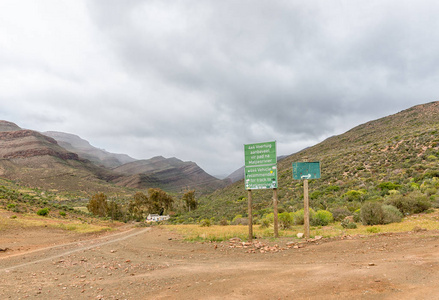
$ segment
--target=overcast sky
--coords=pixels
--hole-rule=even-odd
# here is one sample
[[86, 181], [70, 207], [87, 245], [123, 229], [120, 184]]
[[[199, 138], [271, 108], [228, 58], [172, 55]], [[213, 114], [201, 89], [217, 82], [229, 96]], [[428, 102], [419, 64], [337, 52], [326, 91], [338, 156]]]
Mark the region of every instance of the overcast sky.
[[229, 174], [244, 164], [244, 144], [276, 140], [278, 155], [291, 154], [365, 122], [392, 114], [415, 105], [439, 100], [439, 1], [333, 0], [312, 1], [278, 0], [192, 0], [172, 1], [102, 0], [96, 1], [64, 0], [0, 0], [0, 119], [13, 122], [21, 127], [41, 131], [61, 131], [78, 135], [97, 147], [116, 153], [124, 153], [139, 159], [160, 155], [195, 162], [210, 174]]

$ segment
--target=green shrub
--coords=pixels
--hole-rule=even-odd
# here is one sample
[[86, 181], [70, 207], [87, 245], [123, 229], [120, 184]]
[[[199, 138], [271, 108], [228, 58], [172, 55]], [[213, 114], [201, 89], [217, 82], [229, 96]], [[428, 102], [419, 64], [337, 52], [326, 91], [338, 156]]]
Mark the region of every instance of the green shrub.
[[269, 220], [270, 223], [273, 223], [274, 221], [274, 213], [269, 213], [263, 216], [265, 217], [262, 218]]
[[230, 225], [229, 224], [229, 223], [227, 219], [225, 218], [224, 218], [220, 220], [219, 225], [224, 226]]
[[343, 221], [342, 219], [341, 225], [343, 228], [350, 229], [355, 229], [357, 228], [357, 224], [354, 222], [352, 222], [348, 219], [344, 219]]
[[[293, 213], [293, 221], [294, 225], [304, 225], [304, 208]], [[309, 212], [309, 216], [310, 220], [312, 220], [314, 213], [315, 215], [314, 209], [313, 211], [310, 207]]]
[[340, 190], [340, 187], [339, 186], [331, 185], [327, 187], [326, 187], [325, 191], [328, 193], [332, 192], [336, 192]]
[[310, 224], [313, 226], [325, 226], [332, 222], [333, 222], [334, 219], [332, 213], [328, 211], [324, 210], [319, 210], [312, 216]]
[[368, 231], [366, 232], [372, 233], [376, 233], [380, 232], [380, 228], [376, 227], [372, 227], [365, 229]]
[[429, 155], [427, 158], [428, 161], [435, 161], [439, 159], [434, 155]]
[[203, 227], [210, 227], [211, 225], [211, 220], [209, 219], [202, 219], [200, 222], [200, 226]]
[[66, 217], [64, 216], [66, 216], [66, 212], [62, 211], [59, 212], [60, 216]]
[[401, 193], [397, 190], [389, 190], [388, 193], [389, 195], [394, 196], [401, 195]]
[[385, 224], [401, 222], [403, 216], [401, 212], [394, 206], [390, 205], [383, 205], [382, 208], [384, 215], [383, 220], [383, 224]]
[[12, 203], [10, 203], [6, 206], [7, 210], [14, 210], [16, 208], [16, 204]]
[[401, 187], [401, 185], [390, 182], [383, 182], [379, 184], [378, 184], [377, 188], [384, 191], [387, 190], [396, 190]]
[[428, 196], [429, 196], [433, 195], [437, 193], [437, 189], [435, 188], [427, 188], [424, 193]]
[[355, 222], [361, 222], [361, 208], [356, 210], [355, 210], [353, 214], [354, 223]]
[[361, 209], [362, 203], [358, 201], [354, 201], [346, 203], [347, 209], [351, 212], [355, 212], [357, 210]]
[[420, 188], [419, 184], [415, 183], [416, 182], [411, 182], [410, 184], [410, 188], [413, 190], [419, 190]]
[[263, 218], [262, 220], [261, 218], [260, 227], [263, 228], [267, 228], [269, 227], [271, 223], [269, 219], [267, 218]]
[[420, 194], [415, 195], [411, 194], [409, 194], [405, 197], [409, 197], [414, 200], [414, 204], [415, 202], [413, 213], [420, 213], [425, 211], [431, 208], [432, 204], [430, 200], [429, 200], [427, 196], [419, 193]]
[[360, 214], [363, 225], [375, 225], [382, 224], [383, 222], [384, 214], [381, 203], [371, 202], [367, 202], [362, 206]]
[[240, 219], [241, 219], [244, 217], [240, 214], [236, 215], [232, 220], [232, 224], [237, 224], [237, 220]]
[[430, 200], [429, 200], [427, 196], [418, 191], [413, 191], [415, 192], [411, 192], [404, 196], [400, 195], [395, 195], [388, 197], [385, 203], [389, 205], [395, 206], [403, 215], [407, 215], [415, 213], [420, 213], [427, 210], [431, 208], [432, 204]]
[[363, 201], [365, 196], [367, 193], [367, 191], [363, 190], [349, 190], [349, 191], [343, 194], [342, 196], [345, 200], [350, 201]]
[[348, 209], [344, 208], [336, 208], [332, 210], [333, 217], [335, 221], [341, 221], [346, 217], [352, 215], [352, 214]]
[[312, 200], [316, 199], [322, 195], [323, 195], [323, 192], [319, 191], [315, 191], [311, 193], [310, 192], [309, 198]]
[[421, 179], [423, 179], [439, 177], [439, 170], [427, 170], [421, 177]]
[[44, 208], [42, 209], [41, 209], [37, 211], [37, 215], [43, 216], [47, 216], [49, 214], [49, 210], [48, 208]]
[[394, 206], [395, 207], [404, 215], [408, 215], [412, 213], [414, 204], [410, 199], [405, 197], [401, 195], [391, 195], [393, 196], [387, 198], [385, 202], [385, 204]]
[[348, 224], [346, 228], [347, 229], [357, 229], [357, 224], [355, 222], [352, 222], [348, 223]]
[[278, 219], [280, 228], [283, 229], [287, 229], [291, 228], [291, 227], [293, 223], [293, 218], [288, 212], [284, 212], [280, 214], [278, 214]]
[[248, 218], [242, 218], [244, 217], [238, 218], [235, 217], [232, 222], [233, 225], [248, 225]]

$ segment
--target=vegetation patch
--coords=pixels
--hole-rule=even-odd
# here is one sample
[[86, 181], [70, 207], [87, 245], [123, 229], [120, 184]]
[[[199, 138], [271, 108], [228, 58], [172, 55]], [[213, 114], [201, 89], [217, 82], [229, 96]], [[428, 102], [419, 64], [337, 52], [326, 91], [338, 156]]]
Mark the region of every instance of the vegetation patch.
[[39, 228], [37, 227], [52, 228], [73, 231], [79, 233], [95, 233], [105, 231], [112, 231], [115, 224], [111, 224], [108, 222], [99, 221], [94, 223], [90, 223], [82, 221], [71, 219], [73, 220], [65, 219], [56, 219], [49, 216], [39, 216], [28, 214], [20, 214], [17, 218], [17, 215], [8, 216], [8, 214], [4, 213], [0, 209], [0, 231], [2, 230], [18, 228]]
[[45, 208], [41, 209], [37, 211], [37, 215], [42, 216], [47, 216], [49, 213], [49, 208]]
[[[414, 230], [414, 228], [422, 228], [428, 230], [439, 230], [439, 210], [435, 209], [432, 213], [425, 213], [408, 216], [404, 218], [400, 223], [394, 223], [370, 226], [368, 225], [357, 224], [349, 221], [338, 223], [331, 223], [327, 226], [312, 226], [310, 230], [311, 237], [319, 236], [328, 237], [335, 237], [347, 235], [367, 235], [379, 233], [389, 233], [408, 232]], [[195, 224], [187, 224], [183, 225], [160, 225], [181, 235], [185, 241], [194, 241], [198, 242], [209, 241], [225, 241], [237, 237], [243, 240], [248, 240], [248, 226], [238, 225], [223, 226], [217, 225], [213, 225], [209, 227], [201, 227]], [[297, 239], [297, 233], [303, 233], [303, 226], [292, 225], [289, 229], [281, 229], [279, 232], [280, 238]], [[265, 228], [258, 226], [253, 226], [253, 232], [256, 237], [262, 239], [273, 239], [274, 235], [272, 226]]]

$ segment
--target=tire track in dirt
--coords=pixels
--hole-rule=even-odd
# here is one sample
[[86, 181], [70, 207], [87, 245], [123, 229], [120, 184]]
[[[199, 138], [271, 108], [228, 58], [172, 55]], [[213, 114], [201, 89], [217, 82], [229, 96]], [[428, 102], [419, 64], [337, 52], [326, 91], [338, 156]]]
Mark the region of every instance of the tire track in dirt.
[[55, 245], [46, 247], [38, 248], [34, 250], [31, 250], [14, 254], [11, 254], [0, 257], [0, 260], [13, 258], [18, 256], [22, 256], [35, 253], [49, 250], [63, 247], [67, 247], [73, 245], [77, 245], [83, 243], [96, 241], [101, 239], [105, 239], [120, 235], [125, 234], [134, 230], [136, 229], [134, 228], [127, 230], [116, 233], [109, 235], [100, 236], [96, 238], [92, 239], [86, 239], [63, 244]]
[[[34, 250], [29, 252], [17, 254], [2, 258], [2, 259], [26, 255], [33, 253], [50, 250], [54, 250], [58, 248], [65, 247], [69, 247], [73, 245], [77, 245], [82, 243], [93, 244], [76, 248], [69, 250], [63, 251], [60, 253], [39, 259], [29, 261], [25, 263], [20, 264], [8, 267], [0, 267], [0, 272], [9, 272], [15, 269], [38, 263], [48, 261], [77, 252], [94, 248], [99, 247], [113, 243], [119, 242], [127, 239], [144, 233], [151, 230], [150, 228], [144, 228], [128, 235], [127, 233], [137, 229], [133, 229], [124, 232], [115, 234], [111, 236], [100, 237], [95, 239], [76, 242], [48, 247], [42, 249]], [[106, 241], [93, 243], [102, 239], [106, 239]], [[114, 238], [120, 235], [124, 235], [122, 237]]]

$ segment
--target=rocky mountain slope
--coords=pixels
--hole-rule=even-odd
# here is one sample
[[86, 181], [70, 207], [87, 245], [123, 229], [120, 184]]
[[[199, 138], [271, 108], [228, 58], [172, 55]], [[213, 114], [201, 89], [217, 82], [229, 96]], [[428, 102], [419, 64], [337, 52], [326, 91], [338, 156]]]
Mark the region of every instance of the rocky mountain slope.
[[22, 129], [14, 123], [2, 120], [0, 120], [0, 132], [17, 131]]
[[[416, 106], [387, 117], [365, 123], [354, 128], [343, 134], [332, 137], [312, 147], [305, 149], [278, 162], [278, 174], [279, 186], [278, 190], [280, 210], [294, 211], [303, 207], [303, 190], [302, 181], [292, 179], [292, 162], [307, 161], [321, 161], [321, 179], [309, 180], [310, 206], [315, 209], [333, 209], [343, 207], [352, 211], [357, 209], [366, 201], [383, 201], [389, 191], [380, 187], [380, 183], [392, 183], [396, 193], [404, 195], [414, 191], [421, 193], [439, 205], [439, 101]], [[241, 180], [203, 199], [199, 210], [193, 213], [192, 217], [202, 216], [207, 217], [217, 216], [219, 211], [230, 218], [237, 214], [247, 214], [247, 193]], [[272, 190], [253, 191], [255, 215], [263, 215], [271, 210]]]
[[140, 160], [123, 165], [113, 170], [126, 176], [114, 180], [115, 184], [136, 188], [141, 188], [158, 187], [168, 191], [177, 192], [183, 191], [187, 189], [194, 189], [203, 193], [210, 192], [223, 187], [231, 182], [228, 180], [220, 180], [208, 174], [203, 170], [194, 162], [184, 162], [176, 158], [166, 158], [160, 156], [145, 160]]
[[120, 166], [127, 163], [137, 160], [125, 154], [117, 154], [111, 153], [93, 146], [87, 141], [83, 139], [76, 135], [61, 132], [51, 131], [43, 132], [43, 134], [52, 138], [56, 140], [58, 144], [67, 150], [77, 154], [82, 158], [87, 159], [98, 165], [100, 165], [108, 168], [112, 168]]
[[242, 167], [238, 169], [229, 175], [228, 174], [227, 179], [230, 179], [232, 183], [234, 183], [238, 181], [243, 180], [244, 178], [245, 167], [243, 165]]
[[80, 158], [77, 154], [68, 151], [57, 144], [57, 141], [38, 132], [30, 130], [23, 130], [14, 124], [3, 120], [0, 124], [0, 176], [9, 179], [19, 182], [24, 185], [37, 188], [41, 188], [51, 190], [68, 191], [83, 194], [89, 194], [98, 191], [114, 191], [118, 190], [106, 182], [115, 178], [114, 174], [105, 169], [100, 168], [88, 161]]
[[[184, 162], [176, 158], [169, 158], [157, 157], [147, 160], [141, 160], [137, 161], [126, 155], [113, 154], [93, 147], [90, 143], [74, 135], [57, 132], [46, 132], [44, 135], [35, 131], [22, 129], [13, 122], [0, 121], [0, 177], [17, 181], [26, 186], [67, 192], [80, 195], [89, 195], [99, 191], [115, 194], [124, 194], [128, 190], [124, 188], [136, 189], [161, 188], [168, 192], [179, 192], [188, 189], [194, 189], [199, 193], [207, 193], [223, 187], [231, 182], [228, 180], [220, 180], [208, 174], [193, 162]], [[116, 167], [111, 170], [107, 167]]]

